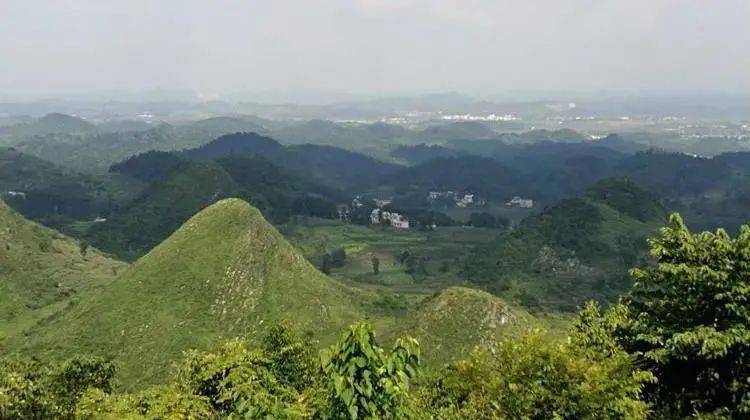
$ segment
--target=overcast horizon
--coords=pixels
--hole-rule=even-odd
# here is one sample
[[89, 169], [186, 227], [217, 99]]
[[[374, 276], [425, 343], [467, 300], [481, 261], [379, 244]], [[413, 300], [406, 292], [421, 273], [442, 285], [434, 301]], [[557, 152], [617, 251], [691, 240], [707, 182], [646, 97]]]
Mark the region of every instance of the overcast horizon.
[[746, 24], [750, 2], [739, 0], [717, 2], [668, 0], [619, 2], [582, 0], [530, 2], [475, 0], [426, 1], [412, 0], [251, 1], [240, 4], [227, 0], [213, 2], [83, 1], [44, 2], [40, 1], [0, 0], [0, 56], [5, 57], [0, 73], [0, 98], [31, 97], [110, 92], [147, 92], [158, 89], [192, 91], [205, 100], [245, 93], [276, 93], [282, 97], [296, 91], [314, 97], [316, 93], [381, 97], [443, 92], [458, 92], [486, 97], [512, 91], [548, 92], [718, 92], [742, 95], [750, 93], [750, 26]]

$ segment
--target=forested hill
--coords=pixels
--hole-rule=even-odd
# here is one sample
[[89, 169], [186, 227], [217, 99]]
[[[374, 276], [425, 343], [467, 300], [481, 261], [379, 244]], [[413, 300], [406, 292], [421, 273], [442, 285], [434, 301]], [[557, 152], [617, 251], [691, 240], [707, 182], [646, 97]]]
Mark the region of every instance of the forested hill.
[[318, 182], [333, 188], [344, 189], [358, 188], [367, 185], [372, 185], [381, 177], [395, 172], [399, 167], [395, 165], [379, 161], [367, 156], [335, 147], [306, 144], [286, 147], [272, 139], [253, 133], [237, 133], [220, 137], [213, 141], [199, 148], [183, 151], [184, 155], [192, 159], [215, 159], [221, 157], [246, 154], [257, 155], [268, 159], [291, 174]]
[[607, 179], [596, 184], [581, 196], [564, 200], [545, 209], [539, 215], [526, 219], [517, 230], [504, 233], [493, 243], [472, 250], [464, 262], [464, 269], [469, 280], [503, 295], [514, 295], [528, 307], [551, 310], [575, 310], [576, 306], [591, 298], [609, 302], [629, 287], [627, 270], [644, 262], [648, 245], [646, 238], [654, 234], [666, 220], [667, 212], [651, 193], [624, 179]]

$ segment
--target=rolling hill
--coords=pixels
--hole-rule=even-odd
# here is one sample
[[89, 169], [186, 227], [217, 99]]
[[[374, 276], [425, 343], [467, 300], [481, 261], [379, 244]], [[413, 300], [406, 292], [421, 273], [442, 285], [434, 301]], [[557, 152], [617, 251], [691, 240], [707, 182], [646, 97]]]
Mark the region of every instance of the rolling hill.
[[141, 183], [115, 174], [99, 176], [81, 174], [36, 157], [11, 148], [0, 148], [0, 189], [3, 199], [12, 207], [28, 218], [49, 223], [53, 219], [92, 219], [97, 216], [105, 215], [115, 206], [133, 197], [142, 187]]
[[81, 296], [76, 304], [64, 307], [10, 338], [6, 348], [43, 358], [60, 359], [76, 354], [90, 354], [113, 358], [120, 368], [118, 374], [125, 388], [135, 388], [167, 378], [169, 364], [189, 348], [210, 349], [226, 338], [238, 336], [254, 340], [267, 324], [288, 320], [299, 333], [325, 344], [333, 342], [344, 328], [352, 322], [368, 318], [387, 339], [410, 333], [424, 340], [429, 349], [425, 359], [431, 366], [462, 356], [463, 352], [491, 338], [526, 326], [531, 317], [486, 293], [462, 288], [450, 288], [423, 301], [406, 313], [378, 308], [376, 292], [350, 288], [328, 278], [318, 271], [263, 218], [259, 211], [241, 200], [227, 198], [197, 214], [166, 240], [104, 287]]
[[56, 133], [67, 134], [80, 134], [91, 133], [97, 131], [96, 126], [78, 117], [59, 113], [51, 113], [30, 122], [6, 127], [0, 133], [11, 136], [26, 136], [43, 135]]
[[118, 270], [125, 268], [126, 264], [109, 258], [92, 248], [88, 248], [83, 251], [80, 243], [57, 232], [25, 219], [0, 200], [0, 340], [12, 330], [43, 315], [52, 308], [58, 308], [68, 302], [81, 291], [109, 283], [115, 276]]
[[392, 186], [400, 193], [411, 191], [425, 192], [429, 191], [442, 191], [471, 192], [477, 194], [484, 199], [503, 200], [509, 199], [515, 195], [526, 195], [529, 189], [520, 178], [518, 172], [490, 158], [475, 156], [462, 156], [458, 157], [446, 157], [436, 158], [414, 166], [406, 168], [392, 175], [383, 178], [384, 183]]
[[401, 167], [380, 161], [367, 156], [335, 147], [307, 144], [291, 146], [284, 146], [272, 139], [255, 133], [236, 133], [220, 137], [205, 145], [184, 152], [184, 156], [198, 160], [208, 160], [237, 155], [256, 155], [266, 158], [290, 174], [332, 188], [347, 190], [371, 185], [383, 176], [394, 173]]
[[218, 202], [197, 214], [165, 241], [134, 264], [107, 287], [35, 326], [17, 345], [40, 356], [63, 357], [78, 352], [110, 356], [120, 363], [122, 381], [135, 386], [165, 377], [169, 362], [179, 357], [182, 351], [191, 348], [205, 349], [213, 346], [224, 338], [236, 336], [253, 336], [265, 324], [286, 319], [295, 320], [300, 331], [329, 343], [349, 322], [363, 317], [358, 305], [363, 300], [353, 292], [329, 280], [313, 267], [264, 220], [259, 211], [241, 200], [230, 199]]
[[648, 259], [646, 238], [653, 236], [666, 219], [667, 212], [651, 193], [624, 179], [606, 179], [597, 183], [581, 196], [564, 200], [523, 221], [520, 227], [513, 231], [502, 233], [493, 243], [473, 249], [464, 261], [464, 272], [468, 279], [502, 296], [515, 299], [531, 309], [574, 311], [578, 305], [588, 300], [610, 301], [629, 287], [628, 269], [644, 263]]
[[195, 213], [221, 199], [242, 196], [240, 188], [229, 175], [218, 165], [212, 162], [188, 162], [180, 162], [162, 180], [154, 182], [137, 197], [114, 214], [104, 222], [93, 225], [89, 232], [90, 241], [98, 247], [128, 260], [137, 258], [158, 244], [178, 228]]
[[478, 345], [490, 345], [503, 336], [539, 326], [538, 321], [522, 309], [510, 305], [500, 298], [484, 291], [463, 287], [449, 287], [425, 299], [403, 320], [396, 336], [408, 334], [417, 339], [420, 343], [424, 356], [434, 364], [450, 362], [457, 355], [466, 354]]

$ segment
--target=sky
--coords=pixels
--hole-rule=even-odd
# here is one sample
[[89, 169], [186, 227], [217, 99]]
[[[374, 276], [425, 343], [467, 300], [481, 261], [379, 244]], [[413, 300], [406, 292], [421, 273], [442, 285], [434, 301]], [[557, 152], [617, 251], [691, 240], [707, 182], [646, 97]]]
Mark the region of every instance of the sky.
[[165, 89], [189, 89], [207, 98], [243, 92], [345, 92], [363, 94], [390, 95], [436, 92], [497, 93], [514, 90], [555, 91], [716, 91], [747, 94], [750, 90], [750, 0], [231, 0], [88, 0], [0, 0], [0, 93], [6, 96]]

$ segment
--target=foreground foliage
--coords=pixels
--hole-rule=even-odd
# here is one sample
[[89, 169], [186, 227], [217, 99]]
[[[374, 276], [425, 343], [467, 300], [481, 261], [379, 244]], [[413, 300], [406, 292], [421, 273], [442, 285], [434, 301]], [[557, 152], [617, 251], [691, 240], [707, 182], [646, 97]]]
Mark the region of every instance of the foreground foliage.
[[316, 357], [313, 343], [296, 338], [285, 323], [269, 328], [257, 347], [238, 339], [226, 342], [213, 352], [186, 351], [168, 382], [130, 393], [113, 393], [114, 364], [101, 359], [75, 358], [57, 366], [21, 358], [0, 360], [0, 418], [20, 419], [33, 418], [223, 418], [450, 419], [457, 418], [498, 419], [593, 419], [698, 418], [723, 419], [746, 418], [750, 415], [750, 310], [750, 227], [743, 227], [735, 240], [722, 231], [692, 234], [676, 214], [658, 238], [651, 241], [654, 264], [631, 271], [635, 284], [619, 303], [604, 311], [594, 302], [583, 307], [566, 341], [557, 341], [536, 330], [517, 336], [485, 341], [462, 360], [454, 361], [436, 372], [420, 372], [421, 348], [413, 338], [399, 338], [389, 352], [378, 345], [371, 325], [362, 322], [349, 327], [335, 344]]
[[662, 229], [660, 237], [651, 241], [653, 256], [658, 260], [656, 265], [631, 271], [636, 283], [630, 293], [625, 296], [620, 304], [600, 315], [598, 308], [590, 307], [581, 316], [580, 327], [592, 332], [587, 339], [603, 351], [623, 349], [637, 358], [637, 364], [651, 371], [657, 380], [647, 387], [647, 395], [661, 417], [679, 418], [692, 416], [706, 418], [747, 418], [750, 414], [750, 275], [750, 227], [742, 226], [738, 238], [732, 239], [721, 229], [716, 232], [691, 233], [678, 215], [672, 215], [668, 226]]
[[544, 419], [549, 418], [572, 419], [599, 419], [604, 418], [645, 419], [650, 406], [639, 399], [641, 391], [651, 376], [646, 372], [633, 370], [629, 357], [622, 352], [610, 358], [591, 358], [581, 349], [574, 345], [551, 342], [537, 331], [517, 339], [506, 339], [491, 349], [477, 349], [466, 359], [451, 364], [424, 388], [422, 402], [425, 410], [433, 410], [434, 418], [454, 419]]
[[622, 354], [610, 359], [594, 359], [576, 345], [551, 342], [539, 331], [517, 339], [507, 339], [487, 349], [477, 349], [465, 360], [455, 362], [425, 378], [419, 378], [420, 350], [417, 342], [410, 338], [398, 339], [390, 352], [380, 347], [369, 324], [359, 323], [346, 330], [337, 344], [322, 352], [319, 360], [315, 355], [312, 344], [295, 338], [284, 324], [271, 327], [259, 347], [252, 347], [237, 339], [226, 342], [213, 352], [187, 351], [169, 382], [132, 393], [112, 393], [114, 369], [110, 363], [96, 359], [76, 359], [59, 366], [47, 366], [34, 361], [11, 359], [0, 364], [0, 413], [2, 418], [125, 418], [129, 419], [280, 418], [393, 419], [464, 418], [547, 418], [552, 415], [562, 418], [645, 418], [649, 406], [639, 399], [640, 391], [649, 375], [633, 370], [628, 357]]

